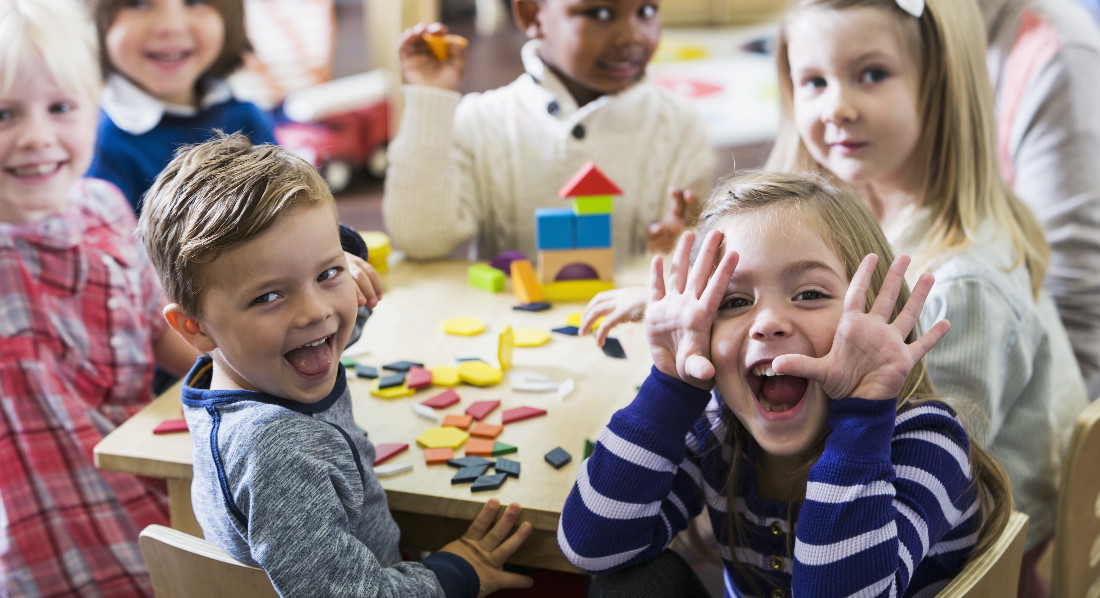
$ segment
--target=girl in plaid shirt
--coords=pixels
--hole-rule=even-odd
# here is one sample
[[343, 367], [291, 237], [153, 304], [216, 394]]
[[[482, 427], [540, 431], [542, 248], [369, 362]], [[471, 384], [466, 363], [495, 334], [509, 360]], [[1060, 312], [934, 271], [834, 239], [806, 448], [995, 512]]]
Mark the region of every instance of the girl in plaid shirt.
[[99, 440], [150, 400], [154, 361], [178, 375], [184, 373], [198, 355], [167, 327], [160, 312], [165, 302], [148, 259], [132, 237], [136, 223], [124, 197], [112, 184], [81, 178], [92, 158], [100, 81], [95, 29], [81, 6], [71, 0], [0, 0], [0, 197], [0, 489], [0, 596], [129, 596], [153, 594], [137, 544], [139, 531], [149, 523], [167, 524], [165, 493], [133, 476], [100, 471], [94, 467], [92, 451]]

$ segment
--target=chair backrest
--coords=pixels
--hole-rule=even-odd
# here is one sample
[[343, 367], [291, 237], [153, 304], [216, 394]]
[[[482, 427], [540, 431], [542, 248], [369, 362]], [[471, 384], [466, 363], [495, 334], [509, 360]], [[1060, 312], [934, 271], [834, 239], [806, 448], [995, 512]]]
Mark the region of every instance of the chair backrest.
[[1100, 472], [1097, 467], [1100, 457], [1100, 400], [1095, 400], [1077, 416], [1062, 470], [1057, 520], [1053, 542], [1052, 567], [1052, 595], [1064, 598], [1100, 597], [1100, 532]]
[[142, 554], [146, 562], [157, 598], [279, 598], [265, 571], [237, 561], [215, 545], [205, 540], [168, 527], [153, 524], [146, 527], [140, 534], [139, 543]]
[[1018, 583], [1024, 550], [1028, 518], [1024, 513], [1013, 512], [1000, 536], [985, 552], [970, 559], [961, 572], [942, 590], [937, 594], [937, 598], [987, 597], [1004, 598], [1013, 598], [1017, 595]]

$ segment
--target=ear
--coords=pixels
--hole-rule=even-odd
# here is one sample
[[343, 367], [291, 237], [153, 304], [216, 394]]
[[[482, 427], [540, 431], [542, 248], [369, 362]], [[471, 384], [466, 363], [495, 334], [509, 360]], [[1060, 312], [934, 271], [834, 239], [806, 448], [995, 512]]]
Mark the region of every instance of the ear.
[[178, 303], [168, 303], [163, 310], [163, 315], [169, 326], [173, 329], [190, 345], [201, 352], [207, 353], [218, 347], [213, 339], [204, 332], [199, 321], [186, 314]]
[[539, 19], [540, 0], [512, 0], [512, 8], [513, 20], [518, 28], [526, 34], [529, 39], [534, 39], [542, 37], [541, 25]]

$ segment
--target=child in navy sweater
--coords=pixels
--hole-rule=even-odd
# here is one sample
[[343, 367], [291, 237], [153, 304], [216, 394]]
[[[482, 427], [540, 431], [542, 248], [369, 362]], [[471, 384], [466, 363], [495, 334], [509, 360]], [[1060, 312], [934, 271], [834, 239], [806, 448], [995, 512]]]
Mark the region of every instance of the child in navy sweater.
[[971, 439], [953, 410], [935, 396], [921, 359], [946, 333], [950, 324], [940, 320], [918, 339], [914, 327], [933, 280], [927, 273], [919, 279], [910, 295], [903, 281], [909, 258], [892, 259], [889, 246], [871, 213], [855, 197], [820, 180], [769, 173], [730, 180], [713, 194], [701, 219], [693, 259], [688, 259], [695, 236], [686, 233], [675, 251], [666, 281], [660, 256], [654, 259], [645, 325], [655, 366], [631, 405], [616, 413], [585, 464], [563, 510], [558, 539], [564, 554], [580, 568], [599, 574], [639, 565], [596, 581], [601, 595], [615, 595], [614, 583], [635, 583], [695, 516], [707, 509], [728, 577], [727, 595], [820, 596], [930, 594], [952, 580], [970, 555], [996, 538], [1010, 512], [1008, 482], [1002, 470]]

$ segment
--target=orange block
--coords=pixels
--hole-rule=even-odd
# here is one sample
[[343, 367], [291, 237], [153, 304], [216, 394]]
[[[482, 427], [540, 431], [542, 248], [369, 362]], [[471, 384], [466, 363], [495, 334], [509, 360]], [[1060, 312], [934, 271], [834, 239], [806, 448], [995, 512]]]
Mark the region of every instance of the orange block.
[[522, 260], [515, 260], [510, 263], [513, 293], [519, 302], [524, 304], [529, 303], [538, 302], [543, 300], [543, 294], [539, 284], [532, 263], [528, 260], [524, 259]]
[[429, 465], [445, 463], [454, 457], [454, 449], [449, 447], [442, 448], [435, 448], [425, 449], [424, 452], [425, 461]]
[[494, 439], [499, 436], [503, 429], [503, 425], [492, 424], [484, 422], [479, 422], [473, 425], [474, 426], [468, 430], [471, 436]]
[[467, 456], [492, 456], [492, 452], [496, 442], [492, 439], [475, 438], [468, 441], [466, 445], [465, 452]]
[[441, 426], [453, 426], [465, 430], [470, 427], [470, 426], [473, 421], [473, 417], [469, 415], [452, 414], [446, 416], [443, 420]]

